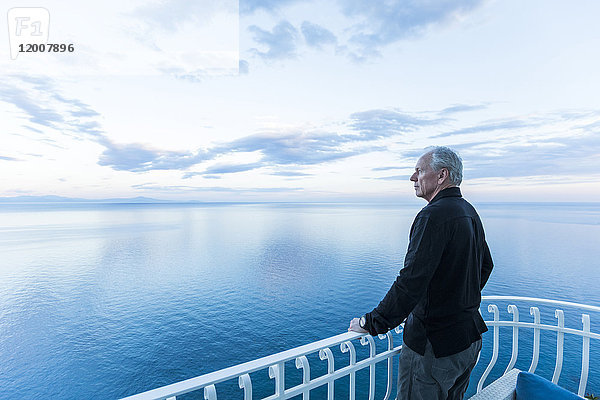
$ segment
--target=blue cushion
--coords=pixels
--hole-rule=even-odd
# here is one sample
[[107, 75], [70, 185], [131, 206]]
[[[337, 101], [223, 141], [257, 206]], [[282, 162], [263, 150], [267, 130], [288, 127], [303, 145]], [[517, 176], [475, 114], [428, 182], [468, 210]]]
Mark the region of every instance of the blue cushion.
[[550, 381], [532, 373], [524, 372], [520, 372], [517, 377], [516, 390], [516, 400], [542, 400], [555, 399], [560, 400], [564, 399], [569, 400], [581, 400], [581, 398], [573, 393], [559, 386], [554, 384]]

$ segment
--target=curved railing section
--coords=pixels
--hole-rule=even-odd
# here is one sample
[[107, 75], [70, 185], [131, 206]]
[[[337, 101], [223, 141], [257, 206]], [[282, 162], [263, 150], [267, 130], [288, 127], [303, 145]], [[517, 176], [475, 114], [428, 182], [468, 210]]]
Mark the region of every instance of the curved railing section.
[[[587, 384], [589, 371], [590, 339], [600, 340], [600, 334], [592, 332], [589, 312], [596, 314], [596, 317], [600, 317], [600, 307], [570, 302], [526, 297], [494, 296], [484, 296], [482, 300], [482, 306], [488, 303], [487, 310], [494, 318], [485, 322], [493, 332], [492, 339], [493, 344], [491, 357], [477, 385], [477, 394], [481, 391], [485, 382], [498, 360], [498, 355], [500, 351], [500, 327], [512, 327], [511, 357], [505, 370], [504, 375], [514, 367], [519, 353], [519, 331], [524, 330], [533, 334], [531, 362], [527, 371], [534, 373], [538, 365], [540, 353], [541, 331], [556, 332], [555, 338], [556, 346], [555, 365], [552, 379], [553, 383], [557, 384], [563, 367], [564, 353], [564, 335], [573, 335], [581, 338], [581, 371], [578, 390], [578, 395], [583, 397]], [[555, 324], [542, 323], [539, 309], [541, 305], [553, 307], [562, 307], [554, 309]], [[583, 312], [580, 320], [582, 324], [580, 328], [565, 326], [565, 312], [562, 308], [568, 309], [571, 314]], [[532, 321], [521, 320], [518, 306], [529, 306], [528, 313]], [[506, 319], [502, 319], [500, 309], [496, 302], [508, 303], [506, 310], [509, 315]]]
[[[313, 389], [325, 386], [328, 400], [335, 399], [335, 381], [349, 375], [348, 399], [356, 399], [356, 371], [369, 370], [368, 400], [373, 400], [375, 396], [376, 378], [387, 379], [386, 390], [383, 400], [397, 398], [398, 382], [394, 383], [394, 359], [401, 351], [400, 338], [401, 326], [383, 335], [377, 337], [351, 332], [345, 333], [272, 355], [135, 395], [122, 400], [141, 400], [158, 399], [175, 400], [177, 396], [190, 392], [203, 390], [205, 400], [218, 400], [219, 383], [236, 380], [245, 400], [253, 399], [253, 382], [250, 374], [264, 369], [274, 383], [274, 390], [269, 394], [260, 393], [260, 398], [267, 400], [289, 399], [299, 395], [304, 400], [309, 400]], [[487, 365], [477, 383], [477, 393], [481, 391], [493, 368], [498, 364], [499, 354], [511, 355], [503, 374], [511, 370], [518, 363], [520, 339], [531, 337], [531, 360], [527, 371], [534, 373], [540, 360], [540, 343], [549, 336], [556, 344], [555, 366], [551, 382], [558, 383], [563, 368], [565, 335], [572, 335], [581, 338], [581, 369], [578, 392], [580, 397], [584, 394], [588, 380], [591, 339], [600, 340], [600, 334], [591, 332], [590, 313], [600, 318], [600, 307], [561, 301], [526, 297], [484, 296], [482, 300], [482, 311], [487, 304], [487, 313], [482, 313], [491, 332], [484, 335], [484, 342], [492, 341], [492, 350], [488, 362], [479, 357], [478, 364]], [[286, 364], [295, 366], [298, 383], [286, 387]], [[565, 314], [572, 316], [574, 312], [581, 313], [581, 327], [566, 327]], [[500, 333], [502, 327], [512, 328], [510, 345], [502, 345]], [[540, 306], [547, 313], [549, 307], [553, 308], [555, 323], [551, 324], [541, 318]], [[318, 356], [321, 368], [311, 368], [308, 356]], [[387, 365], [387, 375], [376, 375], [376, 367], [379, 363]], [[326, 369], [320, 376], [312, 376], [316, 369]], [[361, 350], [368, 351], [367, 357], [357, 357]], [[555, 332], [555, 335], [542, 335], [542, 332]], [[377, 352], [378, 342], [380, 350], [386, 343], [385, 350]], [[333, 352], [338, 353], [337, 359]], [[491, 319], [484, 317], [490, 315]]]
[[[400, 353], [401, 345], [394, 346], [394, 337], [398, 339], [403, 327], [399, 327], [376, 338], [369, 335], [351, 332], [345, 333], [272, 355], [210, 373], [128, 397], [121, 400], [175, 400], [177, 396], [194, 391], [203, 390], [205, 400], [218, 400], [218, 383], [237, 379], [239, 388], [243, 393], [244, 400], [253, 399], [253, 385], [250, 373], [266, 369], [269, 378], [274, 380], [274, 394], [266, 396], [260, 395], [265, 400], [288, 399], [301, 395], [303, 400], [310, 400], [310, 391], [322, 386], [327, 386], [327, 400], [335, 399], [335, 381], [349, 375], [350, 386], [348, 391], [350, 399], [356, 399], [356, 372], [366, 368], [369, 372], [369, 399], [374, 400], [376, 380], [375, 368], [378, 363], [385, 363], [387, 367], [387, 386], [383, 400], [391, 399], [393, 383], [393, 358]], [[291, 387], [286, 387], [286, 365], [287, 361], [293, 361], [296, 368], [302, 372], [301, 382]], [[311, 367], [307, 355], [318, 354], [320, 360], [327, 364], [326, 373], [317, 377], [311, 377]], [[339, 347], [341, 353], [348, 353], [349, 363], [336, 370], [335, 358], [332, 349]], [[368, 347], [368, 356], [358, 360], [356, 343]], [[377, 340], [387, 344], [386, 349], [377, 353]]]

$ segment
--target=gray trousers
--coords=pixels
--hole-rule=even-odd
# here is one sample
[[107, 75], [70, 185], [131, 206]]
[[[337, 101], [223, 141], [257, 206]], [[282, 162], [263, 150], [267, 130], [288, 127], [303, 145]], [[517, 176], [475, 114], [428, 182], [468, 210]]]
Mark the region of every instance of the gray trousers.
[[428, 340], [423, 357], [404, 344], [399, 357], [400, 388], [398, 400], [462, 400], [468, 386], [470, 374], [476, 363], [482, 344], [480, 339], [465, 350], [451, 356], [435, 358], [430, 342]]

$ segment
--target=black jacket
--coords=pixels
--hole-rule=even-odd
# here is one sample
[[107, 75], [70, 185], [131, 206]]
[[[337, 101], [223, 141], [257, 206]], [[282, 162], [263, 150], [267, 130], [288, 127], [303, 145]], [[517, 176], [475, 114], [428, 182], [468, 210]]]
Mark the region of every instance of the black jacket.
[[384, 333], [398, 325], [406, 319], [403, 336], [404, 343], [417, 353], [424, 354], [427, 338], [430, 342], [436, 357], [448, 356], [464, 350], [480, 338], [487, 328], [479, 312], [481, 292], [490, 275], [493, 264], [481, 221], [475, 209], [463, 198], [458, 186], [441, 190], [416, 216], [410, 231], [410, 240], [403, 268], [384, 298], [372, 312], [366, 314], [366, 328], [371, 335]]

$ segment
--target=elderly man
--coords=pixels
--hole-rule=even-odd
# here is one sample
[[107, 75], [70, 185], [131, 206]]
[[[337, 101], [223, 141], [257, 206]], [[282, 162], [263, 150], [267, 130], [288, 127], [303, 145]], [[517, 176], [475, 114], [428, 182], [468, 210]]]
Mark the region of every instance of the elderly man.
[[487, 328], [478, 310], [481, 299], [481, 291], [489, 277], [493, 264], [481, 221], [473, 206], [462, 198], [459, 186], [462, 180], [462, 163], [460, 157], [448, 147], [435, 147], [420, 157], [410, 179], [414, 184], [416, 195], [429, 202], [417, 215], [411, 228], [409, 245], [401, 271], [384, 298], [373, 311], [351, 321], [349, 331], [367, 332], [373, 335], [384, 333], [405, 321], [402, 350], [400, 356], [400, 399], [462, 399], [467, 388], [470, 375], [481, 349], [481, 335]]

